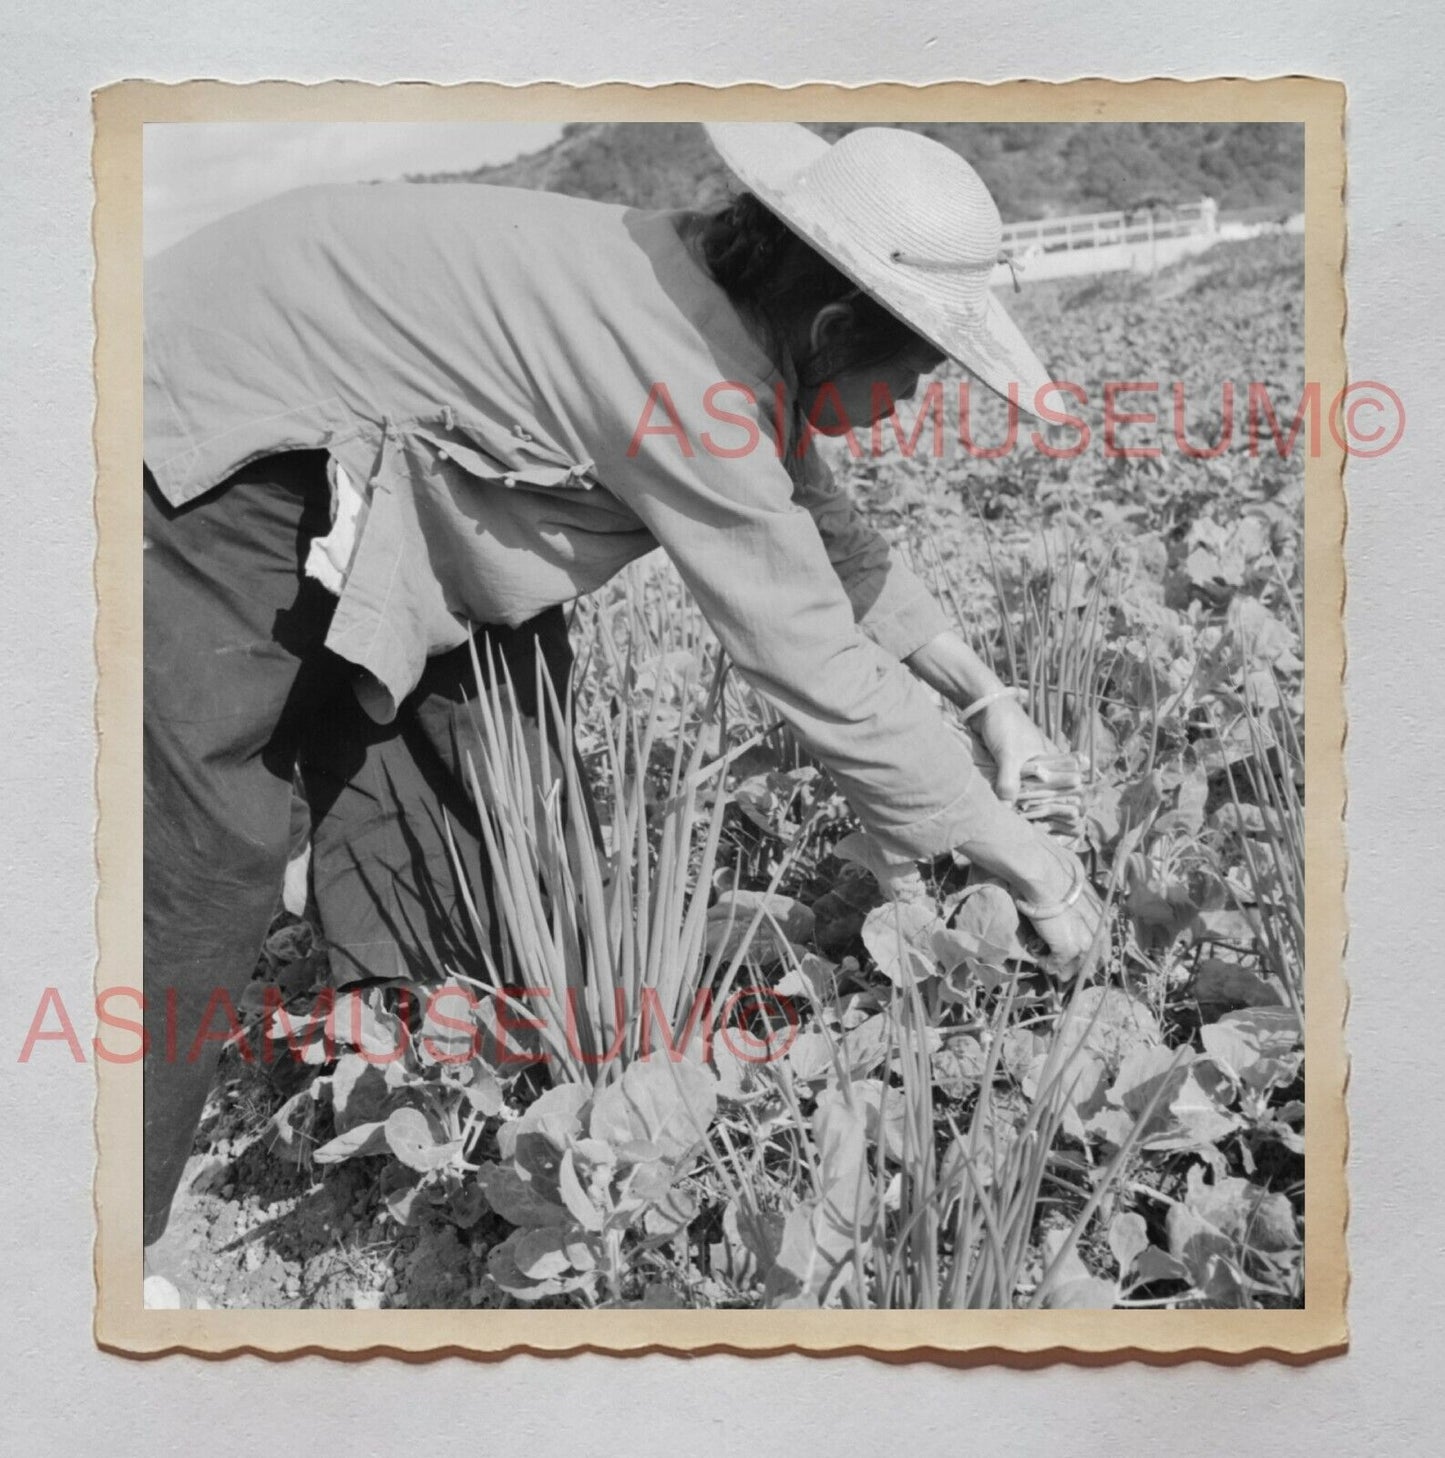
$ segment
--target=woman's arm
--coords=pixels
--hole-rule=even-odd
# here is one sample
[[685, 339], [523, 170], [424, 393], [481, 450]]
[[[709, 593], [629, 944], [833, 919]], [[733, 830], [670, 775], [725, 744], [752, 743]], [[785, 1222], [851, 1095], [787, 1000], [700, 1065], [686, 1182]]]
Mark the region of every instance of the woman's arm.
[[906, 657], [907, 666], [924, 682], [950, 701], [964, 707], [984, 696], [999, 692], [1007, 687], [956, 631], [945, 629]]
[[998, 695], [971, 720], [997, 765], [995, 789], [1001, 799], [1012, 804], [1019, 794], [1023, 771], [1030, 760], [1058, 752], [994, 673], [957, 633], [946, 629], [907, 657], [907, 666], [924, 682], [963, 709], [980, 699]]
[[[851, 496], [839, 486], [826, 462], [814, 453], [792, 498], [812, 515], [830, 562], [850, 601], [859, 627], [877, 644], [902, 661], [920, 681], [961, 707], [1006, 691], [1003, 682], [950, 626], [937, 601], [882, 534], [863, 518]], [[969, 833], [953, 848], [1010, 884], [1022, 900], [1040, 905], [1057, 904], [1067, 898], [1081, 869], [1073, 857], [1007, 807], [1018, 797], [1024, 767], [1033, 758], [1056, 751], [1012, 695], [993, 699], [972, 721], [995, 762], [995, 801], [976, 810]], [[1038, 928], [1061, 963], [1073, 962], [1090, 951], [1101, 916], [1093, 893], [1085, 889], [1063, 913], [1039, 919]]]
[[851, 495], [839, 485], [828, 463], [814, 451], [809, 454], [792, 498], [812, 516], [830, 561], [850, 601], [859, 627], [877, 644], [902, 662], [949, 628], [949, 620], [935, 598], [889, 542], [861, 513]]
[[[723, 460], [705, 451], [684, 452], [676, 439], [650, 437], [628, 452], [627, 425], [637, 414], [630, 398], [618, 410], [617, 430], [597, 431], [595, 447], [599, 478], [635, 513], [670, 556], [735, 665], [777, 708], [805, 746], [825, 763], [885, 853], [897, 861], [925, 859], [957, 849], [1004, 879], [1026, 900], [1050, 903], [1068, 894], [1073, 874], [1042, 835], [1004, 804], [976, 768], [964, 736], [949, 725], [898, 655], [859, 629], [856, 600], [845, 591], [814, 516], [795, 499], [793, 484], [781, 462], [764, 450], [738, 460]], [[917, 593], [909, 587], [900, 612], [890, 610], [885, 621], [909, 620]], [[941, 611], [932, 603], [923, 622], [934, 639]], [[687, 394], [679, 382], [674, 391], [685, 419]]]
[[[874, 641], [905, 663], [918, 678], [947, 699], [964, 708], [983, 697], [1001, 692], [1006, 686], [954, 630], [936, 600], [877, 529], [863, 519], [850, 495], [839, 486], [825, 460], [813, 453], [793, 497], [814, 519], [831, 563], [851, 601], [857, 623]], [[995, 789], [1000, 798], [1011, 803], [1018, 797], [1023, 769], [1030, 759], [1056, 751], [1013, 698], [1003, 698], [983, 709], [974, 722], [997, 767]]]

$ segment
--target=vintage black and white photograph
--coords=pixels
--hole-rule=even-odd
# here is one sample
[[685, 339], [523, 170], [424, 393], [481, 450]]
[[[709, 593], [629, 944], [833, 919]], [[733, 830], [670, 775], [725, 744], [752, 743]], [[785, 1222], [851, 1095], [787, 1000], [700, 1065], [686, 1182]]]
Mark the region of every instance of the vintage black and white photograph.
[[143, 1305], [147, 1310], [718, 1311], [1296, 1311], [1306, 1306], [1306, 1013], [1319, 946], [1305, 959], [1306, 467], [1338, 448], [1342, 412], [1306, 373], [1306, 127], [1286, 121], [529, 121], [174, 121], [143, 128], [143, 838]]

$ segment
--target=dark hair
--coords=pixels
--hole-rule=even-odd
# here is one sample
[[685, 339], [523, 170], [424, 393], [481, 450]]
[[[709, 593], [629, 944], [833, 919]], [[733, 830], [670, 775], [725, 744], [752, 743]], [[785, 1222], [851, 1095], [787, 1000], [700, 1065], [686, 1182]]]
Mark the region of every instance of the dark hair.
[[[848, 301], [854, 312], [855, 328], [847, 346], [847, 365], [854, 368], [882, 362], [918, 342], [919, 337], [910, 327], [865, 294], [858, 294], [853, 283], [788, 227], [750, 192], [741, 192], [707, 217], [700, 234], [701, 253], [712, 275], [734, 303], [754, 313], [771, 335], [776, 355], [794, 322], [810, 318], [821, 308], [855, 293]], [[808, 374], [808, 361], [797, 361], [800, 374]]]

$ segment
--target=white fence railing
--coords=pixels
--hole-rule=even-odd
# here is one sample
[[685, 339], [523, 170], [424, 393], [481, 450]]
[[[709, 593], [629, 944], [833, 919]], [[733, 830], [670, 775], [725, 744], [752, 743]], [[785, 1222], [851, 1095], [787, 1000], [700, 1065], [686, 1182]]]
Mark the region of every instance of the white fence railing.
[[[1220, 236], [1217, 202], [1207, 196], [1196, 203], [1175, 205], [1157, 204], [1126, 210], [1068, 216], [1003, 225], [1003, 248], [1010, 253], [1023, 280], [1032, 280], [1130, 269], [1150, 272], [1185, 255], [1211, 246]], [[993, 277], [994, 285], [1010, 282], [1011, 272], [1002, 264]]]
[[1079, 215], [1004, 225], [1003, 245], [1019, 254], [1031, 249], [1046, 253], [1146, 243], [1158, 240], [1218, 233], [1218, 208], [1213, 199], [1205, 198], [1196, 203]]

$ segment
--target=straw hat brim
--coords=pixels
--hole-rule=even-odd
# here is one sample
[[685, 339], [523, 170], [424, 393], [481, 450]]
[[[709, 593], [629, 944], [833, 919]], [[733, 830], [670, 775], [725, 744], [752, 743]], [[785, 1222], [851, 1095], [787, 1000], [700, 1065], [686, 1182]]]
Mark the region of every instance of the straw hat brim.
[[[938, 349], [967, 368], [987, 386], [1004, 397], [1015, 390], [1020, 408], [1034, 415], [1039, 392], [1053, 383], [1050, 376], [996, 295], [988, 289], [982, 313], [958, 306], [945, 274], [913, 270], [866, 246], [863, 230], [831, 202], [811, 194], [799, 179], [812, 163], [830, 150], [830, 142], [797, 123], [716, 123], [705, 126], [709, 137], [727, 167], [768, 209], [855, 284]], [[858, 212], [866, 211], [868, 198], [858, 198]]]

